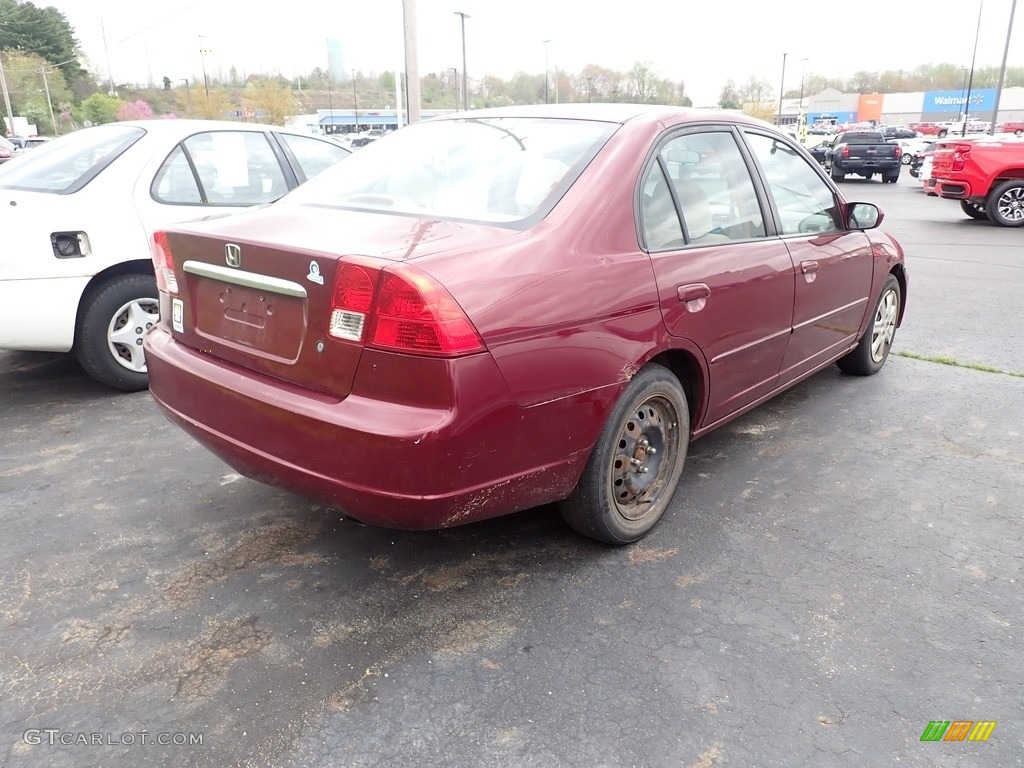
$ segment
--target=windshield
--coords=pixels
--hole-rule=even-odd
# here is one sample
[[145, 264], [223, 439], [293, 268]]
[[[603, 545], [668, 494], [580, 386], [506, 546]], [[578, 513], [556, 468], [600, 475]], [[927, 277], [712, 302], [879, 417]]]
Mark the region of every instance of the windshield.
[[279, 201], [284, 204], [296, 203], [404, 213], [421, 216], [503, 223], [545, 216], [616, 129], [616, 124], [564, 119], [512, 118], [464, 118], [423, 122], [404, 128], [357, 151], [348, 159], [322, 173]]
[[19, 159], [0, 167], [0, 188], [67, 194], [78, 191], [146, 133], [142, 128], [130, 126], [106, 125], [87, 129], [47, 142]]

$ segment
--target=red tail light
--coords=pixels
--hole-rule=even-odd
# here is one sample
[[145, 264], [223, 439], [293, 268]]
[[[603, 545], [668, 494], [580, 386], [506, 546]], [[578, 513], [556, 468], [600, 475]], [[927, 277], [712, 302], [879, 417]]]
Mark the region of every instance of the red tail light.
[[363, 262], [349, 262], [341, 267], [336, 278], [332, 300], [329, 333], [336, 338], [369, 344], [384, 349], [436, 356], [456, 356], [482, 351], [484, 347], [478, 333], [462, 309], [443, 286], [428, 275], [415, 268], [404, 265], [382, 268]]
[[965, 164], [965, 158], [973, 146], [965, 143], [963, 144], [958, 144], [953, 148], [952, 165], [952, 171], [963, 171]]
[[897, 160], [901, 157], [902, 153], [902, 149], [899, 145], [895, 145], [895, 151], [894, 156]]
[[850, 151], [849, 145], [843, 145], [842, 149], [840, 153], [841, 157], [849, 157]]
[[154, 235], [152, 250], [152, 257], [158, 290], [165, 293], [177, 294], [178, 289], [172, 253], [166, 232], [158, 231]]

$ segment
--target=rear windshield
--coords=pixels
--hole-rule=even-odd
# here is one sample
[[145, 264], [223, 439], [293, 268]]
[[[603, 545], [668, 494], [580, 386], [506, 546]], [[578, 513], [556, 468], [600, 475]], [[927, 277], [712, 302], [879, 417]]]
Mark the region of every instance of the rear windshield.
[[862, 144], [883, 143], [884, 139], [881, 133], [873, 132], [863, 132], [859, 133], [849, 133], [843, 134], [841, 141], [848, 144]]
[[547, 214], [615, 130], [616, 124], [583, 120], [524, 118], [463, 118], [421, 122], [379, 139], [285, 196], [278, 204], [301, 203], [402, 213], [433, 218], [457, 219], [499, 224], [534, 220]]
[[117, 125], [105, 125], [87, 129], [46, 142], [17, 160], [0, 166], [0, 188], [67, 194], [77, 192], [146, 133], [140, 127]]

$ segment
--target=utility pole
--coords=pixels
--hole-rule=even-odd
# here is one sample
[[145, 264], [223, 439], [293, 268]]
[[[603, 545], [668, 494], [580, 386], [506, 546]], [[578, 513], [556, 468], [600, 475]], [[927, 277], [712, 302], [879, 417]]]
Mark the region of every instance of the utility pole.
[[449, 70], [453, 73], [454, 83], [453, 87], [455, 103], [455, 111], [459, 111], [459, 91], [458, 70], [452, 66]]
[[549, 51], [551, 39], [543, 40], [545, 47], [545, 52], [544, 95], [545, 104], [549, 103]]
[[990, 126], [988, 132], [990, 135], [994, 135], [997, 122], [1001, 92], [1004, 82], [1008, 53], [1017, 2], [1017, 0], [1012, 0], [1011, 8], [1007, 30], [1006, 39], [999, 77], [995, 95], [994, 106]]
[[47, 71], [43, 66], [40, 70], [44, 84], [44, 88], [47, 99], [48, 106], [52, 124], [54, 129], [54, 136], [59, 135], [58, 126], [54, 115], [50, 93], [48, 86]]
[[779, 105], [778, 115], [776, 125], [781, 127], [782, 115], [782, 108], [785, 76], [786, 60], [788, 53], [783, 52], [782, 75], [780, 84]]
[[199, 34], [200, 45], [201, 63], [204, 81], [206, 99], [209, 101], [209, 86], [206, 68], [205, 65], [205, 54], [206, 50], [203, 48], [202, 39], [206, 36]]
[[406, 96], [408, 123], [411, 124], [419, 121], [421, 116], [421, 106], [420, 85], [418, 63], [417, 30], [415, 0], [403, 0], [403, 13], [405, 52], [406, 86]]
[[2, 56], [0, 54], [0, 89], [2, 89], [3, 97], [9, 121], [7, 128], [2, 135], [14, 135], [14, 117], [12, 108], [6, 79], [3, 67]]
[[114, 83], [110, 66], [110, 61], [105, 30], [105, 25], [103, 20], [101, 17], [101, 29], [104, 47], [104, 52], [107, 64], [109, 84], [109, 89], [108, 96], [114, 96], [115, 94]]
[[354, 109], [355, 121], [355, 132], [358, 133], [359, 131], [358, 104], [357, 90], [356, 71], [352, 69], [353, 81]]
[[463, 93], [462, 95], [463, 107], [464, 111], [469, 109], [468, 92], [468, 76], [466, 54], [465, 21], [469, 16], [465, 13], [457, 10], [454, 14], [461, 17], [462, 54], [463, 64], [462, 76], [463, 80]]

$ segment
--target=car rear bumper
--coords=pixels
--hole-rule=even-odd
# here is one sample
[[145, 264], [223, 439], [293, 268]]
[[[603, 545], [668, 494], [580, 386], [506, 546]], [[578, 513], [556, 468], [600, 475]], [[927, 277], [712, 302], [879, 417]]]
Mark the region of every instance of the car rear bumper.
[[965, 181], [942, 179], [936, 178], [934, 181], [934, 191], [937, 196], [952, 199], [966, 199], [972, 196], [970, 184]]
[[450, 527], [556, 501], [569, 495], [582, 471], [613, 392], [590, 392], [527, 408], [515, 405], [490, 355], [477, 355], [439, 363], [450, 365], [453, 389], [450, 408], [428, 408], [374, 399], [354, 393], [341, 400], [253, 373], [177, 343], [162, 326], [146, 335], [145, 346], [152, 396], [170, 419], [243, 475], [327, 504], [363, 522], [392, 528], [425, 529]]

